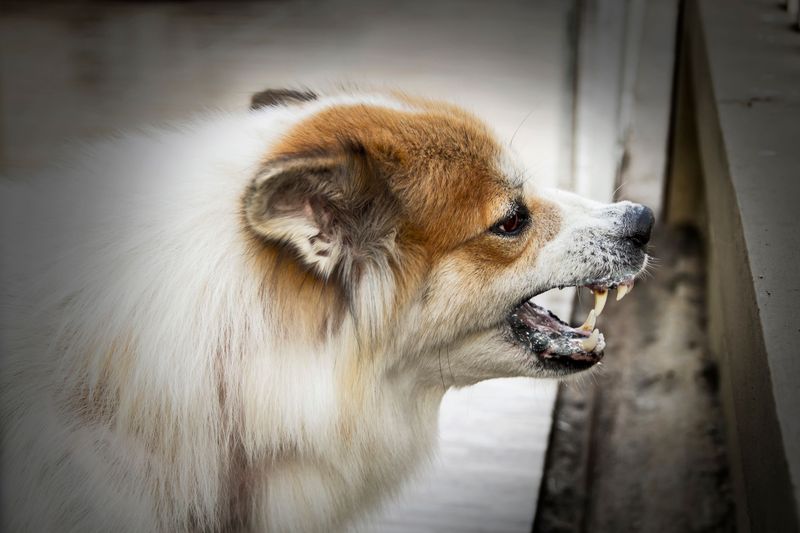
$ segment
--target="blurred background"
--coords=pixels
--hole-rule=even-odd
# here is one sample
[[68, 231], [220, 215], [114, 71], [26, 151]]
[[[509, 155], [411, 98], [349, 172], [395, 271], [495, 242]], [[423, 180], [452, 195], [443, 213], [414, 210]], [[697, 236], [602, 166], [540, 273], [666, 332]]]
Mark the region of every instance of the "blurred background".
[[[54, 159], [67, 142], [87, 141], [150, 124], [183, 119], [212, 108], [246, 108], [251, 94], [266, 88], [388, 87], [455, 102], [483, 117], [518, 153], [540, 184], [570, 189], [602, 201], [629, 199], [651, 205], [663, 222], [653, 250], [661, 266], [618, 309], [612, 304], [601, 320], [610, 340], [604, 367], [589, 378], [565, 384], [526, 380], [496, 380], [447, 394], [441, 413], [441, 449], [433, 465], [377, 516], [360, 525], [363, 530], [392, 532], [653, 531], [796, 531], [800, 493], [799, 358], [795, 357], [799, 328], [785, 324], [791, 290], [800, 291], [794, 264], [800, 249], [794, 219], [780, 218], [797, 192], [800, 89], [796, 1], [651, 0], [231, 1], [4, 2], [0, 12], [0, 172], [16, 180]], [[589, 298], [566, 290], [541, 296], [559, 316], [585, 317]]]

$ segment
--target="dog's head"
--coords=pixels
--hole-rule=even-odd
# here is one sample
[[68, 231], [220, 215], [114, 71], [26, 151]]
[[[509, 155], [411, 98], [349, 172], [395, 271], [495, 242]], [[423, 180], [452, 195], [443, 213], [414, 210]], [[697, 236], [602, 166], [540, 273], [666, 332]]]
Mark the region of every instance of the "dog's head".
[[317, 98], [313, 93], [271, 92], [258, 94], [252, 107], [290, 106], [298, 117], [264, 157], [263, 165], [243, 197], [243, 220], [257, 253], [269, 258], [266, 277], [284, 288], [279, 303], [287, 329], [322, 342], [336, 342], [381, 358], [385, 370], [411, 372], [418, 381], [441, 384], [441, 362], [459, 385], [502, 376], [557, 377], [591, 367], [602, 358], [605, 343], [591, 316], [583, 327], [573, 328], [530, 299], [554, 287], [587, 286], [594, 290], [600, 307], [609, 289], [616, 287], [624, 294], [647, 265], [646, 247], [654, 217], [649, 209], [627, 202], [600, 204], [569, 193], [538, 188], [504, 145], [498, 142], [484, 124], [458, 107], [395, 95]]

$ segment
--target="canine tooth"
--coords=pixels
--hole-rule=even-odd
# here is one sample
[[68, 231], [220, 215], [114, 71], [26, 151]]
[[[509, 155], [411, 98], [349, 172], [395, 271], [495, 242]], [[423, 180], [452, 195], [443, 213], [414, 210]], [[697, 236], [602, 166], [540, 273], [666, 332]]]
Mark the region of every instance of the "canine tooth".
[[624, 298], [629, 291], [630, 291], [630, 287], [629, 286], [624, 284], [620, 284], [617, 289], [617, 292], [616, 301], [619, 301]]
[[604, 290], [598, 290], [592, 291], [595, 297], [595, 301], [594, 310], [597, 316], [599, 317], [604, 309], [608, 294], [608, 290], [602, 289]]
[[581, 341], [581, 346], [584, 351], [589, 352], [593, 351], [597, 345], [599, 341], [599, 329], [594, 329], [591, 334], [589, 338]]
[[591, 331], [595, 328], [596, 318], [596, 313], [594, 309], [591, 309], [585, 323], [578, 329], [586, 331]]

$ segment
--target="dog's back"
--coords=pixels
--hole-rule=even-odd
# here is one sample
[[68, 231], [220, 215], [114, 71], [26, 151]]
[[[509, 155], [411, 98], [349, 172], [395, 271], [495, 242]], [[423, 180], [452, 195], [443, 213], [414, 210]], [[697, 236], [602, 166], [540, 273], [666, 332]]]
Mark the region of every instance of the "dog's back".
[[41, 531], [170, 530], [189, 519], [198, 527], [218, 527], [214, 517], [224, 516], [227, 467], [232, 459], [219, 395], [235, 393], [225, 383], [229, 368], [239, 362], [217, 357], [221, 346], [241, 356], [253, 351], [256, 338], [267, 333], [254, 317], [264, 317], [264, 303], [256, 301], [259, 289], [245, 262], [239, 219], [240, 194], [253, 174], [271, 134], [268, 119], [245, 113], [213, 115], [178, 129], [151, 130], [90, 147], [71, 164], [26, 185], [10, 187], [6, 199], [34, 211], [6, 217], [6, 278], [4, 285], [15, 292], [5, 309], [3, 389], [3, 515], [8, 531]]

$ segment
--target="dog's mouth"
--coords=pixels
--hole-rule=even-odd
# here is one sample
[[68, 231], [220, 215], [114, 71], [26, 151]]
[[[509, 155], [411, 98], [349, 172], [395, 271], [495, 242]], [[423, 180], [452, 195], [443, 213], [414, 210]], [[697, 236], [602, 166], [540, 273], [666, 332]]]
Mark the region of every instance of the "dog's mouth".
[[616, 301], [620, 300], [633, 289], [634, 282], [633, 276], [612, 282], [588, 282], [577, 287], [588, 287], [594, 294], [594, 306], [583, 325], [572, 327], [549, 310], [528, 300], [516, 307], [508, 318], [514, 340], [536, 356], [542, 364], [561, 370], [584, 370], [594, 365], [602, 359], [606, 343], [603, 335], [595, 326], [597, 318], [604, 309], [610, 290], [617, 289]]

